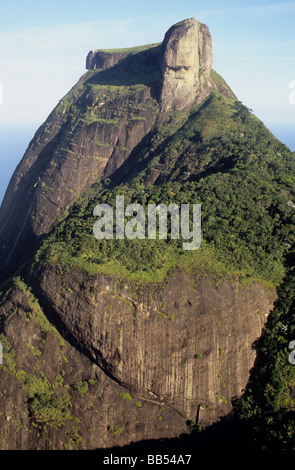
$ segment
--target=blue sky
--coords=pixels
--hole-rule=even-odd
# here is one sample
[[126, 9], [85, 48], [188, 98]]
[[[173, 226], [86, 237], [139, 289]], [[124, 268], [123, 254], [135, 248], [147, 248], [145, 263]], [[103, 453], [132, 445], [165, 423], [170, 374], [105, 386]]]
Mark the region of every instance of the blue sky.
[[[251, 109], [270, 129], [274, 134], [295, 150], [295, 106], [289, 102], [289, 84], [295, 77], [295, 2], [282, 2], [267, 0], [249, 1], [185, 0], [149, 0], [149, 2], [112, 0], [112, 2], [93, 0], [52, 0], [46, 3], [34, 0], [11, 0], [1, 4], [0, 27], [0, 82], [3, 88], [2, 97], [0, 89], [0, 139], [0, 173], [5, 164], [20, 160], [29, 140], [54, 107], [85, 71], [85, 60], [89, 49], [102, 48], [126, 47], [162, 41], [166, 30], [173, 24], [185, 18], [193, 17], [209, 26], [213, 40], [214, 69], [223, 76], [240, 100]], [[12, 129], [19, 149], [9, 147], [9, 140]]]

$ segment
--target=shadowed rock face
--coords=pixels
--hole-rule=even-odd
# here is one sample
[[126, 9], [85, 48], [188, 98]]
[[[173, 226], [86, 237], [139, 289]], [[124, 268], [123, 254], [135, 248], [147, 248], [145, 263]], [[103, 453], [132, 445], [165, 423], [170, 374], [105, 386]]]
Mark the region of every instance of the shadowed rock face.
[[[1, 304], [1, 319], [6, 318], [2, 325], [5, 336], [14, 349], [10, 354], [11, 360], [4, 358], [4, 368], [0, 368], [1, 385], [0, 402], [0, 450], [18, 450], [53, 449], [60, 450], [81, 448], [89, 450], [116, 446], [140, 440], [173, 437], [190, 431], [184, 419], [174, 410], [151, 401], [142, 400], [113, 380], [97, 365], [68, 342], [54, 329], [38, 309], [37, 304], [29, 306], [27, 295], [18, 289], [13, 289], [4, 303]], [[47, 417], [38, 414], [42, 407]], [[46, 421], [46, 426], [41, 425], [44, 417]], [[37, 385], [34, 389], [29, 386], [34, 385], [35, 380]], [[47, 398], [47, 409], [43, 401]], [[56, 407], [58, 402], [62, 407]], [[83, 393], [81, 387], [84, 383]]]
[[[0, 209], [0, 250], [1, 270], [13, 269], [20, 264], [20, 259], [26, 251], [33, 247], [39, 237], [49, 232], [63, 216], [64, 209], [68, 207], [88, 188], [102, 177], [108, 177], [121, 166], [133, 150], [150, 131], [158, 115], [157, 103], [152, 99], [150, 89], [146, 87], [124, 93], [116, 90], [108, 94], [104, 86], [90, 94], [84, 93], [68, 108], [61, 102], [37, 132], [11, 179]], [[97, 116], [86, 121], [85, 114], [86, 109]], [[136, 120], [133, 116], [132, 106], [138, 106]]]
[[89, 70], [100, 69], [104, 69], [112, 67], [118, 63], [122, 59], [126, 58], [127, 54], [127, 53], [122, 52], [110, 54], [103, 51], [95, 51], [93, 50], [88, 53], [86, 60], [86, 69]]
[[209, 92], [209, 90], [204, 90], [205, 81], [209, 79], [212, 66], [212, 45], [211, 36], [208, 27], [200, 23], [193, 18], [171, 27], [166, 34], [163, 45], [163, 56], [162, 67], [163, 79], [161, 97], [161, 105], [163, 110], [176, 109], [181, 109], [203, 100]]

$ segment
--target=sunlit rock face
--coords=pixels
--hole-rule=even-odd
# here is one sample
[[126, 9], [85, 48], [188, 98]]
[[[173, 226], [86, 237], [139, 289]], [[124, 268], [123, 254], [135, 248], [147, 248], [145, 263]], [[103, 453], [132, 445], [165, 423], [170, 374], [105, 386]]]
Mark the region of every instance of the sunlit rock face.
[[212, 42], [210, 33], [208, 27], [191, 18], [173, 26], [166, 33], [163, 44], [163, 53], [162, 68], [163, 80], [161, 96], [161, 104], [163, 110], [175, 109], [175, 110], [190, 106], [197, 101], [201, 101], [209, 94], [208, 79], [210, 82], [210, 73], [212, 66]]

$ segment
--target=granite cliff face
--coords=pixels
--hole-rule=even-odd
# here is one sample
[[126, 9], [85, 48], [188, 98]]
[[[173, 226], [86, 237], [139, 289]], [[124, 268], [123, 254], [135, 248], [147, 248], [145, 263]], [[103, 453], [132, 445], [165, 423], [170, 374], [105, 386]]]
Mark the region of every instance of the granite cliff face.
[[172, 437], [188, 432], [188, 428], [183, 418], [174, 410], [150, 401], [143, 400], [109, 377], [94, 361], [89, 359], [83, 350], [70, 343], [71, 339], [63, 330], [58, 331], [47, 318], [36, 299], [23, 283], [17, 283], [1, 305], [1, 319], [6, 318], [1, 328], [1, 341], [5, 347], [4, 366], [1, 366], [0, 425], [0, 450], [27, 450], [46, 449], [64, 450], [109, 448], [145, 439]]
[[103, 51], [95, 51], [93, 50], [88, 53], [86, 60], [86, 69], [88, 70], [103, 69], [112, 67], [128, 55], [126, 52], [110, 53]]
[[163, 45], [163, 52], [162, 67], [163, 81], [161, 93], [161, 105], [163, 110], [175, 109], [175, 110], [190, 106], [196, 102], [202, 102], [206, 96], [210, 93], [212, 86], [208, 86], [208, 80], [210, 84], [210, 74], [212, 67], [212, 45], [211, 36], [208, 27], [198, 22], [193, 18], [174, 26], [166, 33]]
[[191, 277], [181, 271], [175, 272], [157, 285], [140, 286], [113, 276], [86, 276], [79, 272], [73, 272], [65, 277], [56, 270], [48, 269], [34, 275], [30, 289], [18, 279], [1, 304], [2, 332], [1, 338], [6, 352], [4, 366], [1, 370], [1, 430], [0, 441], [1, 449], [89, 449], [108, 448], [148, 439], [170, 438], [189, 433], [188, 420], [206, 427], [231, 411], [233, 398], [240, 396], [247, 383], [256, 355], [253, 345], [259, 337], [273, 303], [275, 292], [264, 288], [257, 283], [243, 288], [237, 280], [223, 279], [218, 282], [206, 277]]
[[[162, 77], [162, 81], [160, 93], [160, 102], [162, 111], [166, 111], [170, 109], [178, 110], [190, 106], [194, 103], [203, 101], [210, 91], [215, 86], [210, 74], [212, 67], [212, 41], [209, 29], [206, 25], [199, 23], [196, 19], [192, 18], [181, 22], [171, 27], [167, 32], [158, 55], [158, 61]], [[89, 52], [86, 61], [86, 67], [88, 70], [95, 69], [103, 69], [112, 67], [122, 61], [129, 55], [134, 53], [134, 48], [129, 50], [116, 52], [100, 50], [94, 50]], [[154, 47], [158, 45], [151, 45]]]
[[[145, 87], [124, 96], [115, 90], [109, 97], [105, 88], [95, 93], [84, 92], [79, 98], [76, 109], [69, 113], [67, 103], [62, 102], [36, 134], [29, 146], [24, 157], [18, 166], [11, 180], [1, 207], [1, 230], [0, 228], [2, 270], [18, 265], [24, 249], [30, 250], [41, 236], [49, 232], [65, 214], [65, 210], [88, 188], [101, 177], [105, 178], [112, 174], [129, 156], [132, 151], [150, 131], [158, 115], [158, 107], [151, 96], [150, 90]], [[89, 116], [85, 119], [85, 109], [91, 110]], [[133, 107], [137, 107], [136, 114], [133, 114]], [[96, 112], [97, 118], [92, 116]], [[117, 113], [121, 114], [119, 120]]]
[[[0, 210], [0, 250], [2, 285], [0, 320], [0, 340], [4, 350], [4, 361], [1, 369], [0, 449], [98, 449], [149, 439], [171, 438], [191, 432], [187, 422], [207, 426], [231, 412], [233, 400], [243, 394], [256, 358], [255, 346], [276, 298], [275, 288], [257, 279], [243, 283], [237, 271], [214, 265], [214, 241], [220, 249], [223, 234], [214, 239], [214, 215], [209, 215], [205, 231], [208, 252], [199, 258], [173, 263], [174, 247], [165, 266], [165, 252], [147, 245], [115, 246], [118, 258], [105, 265], [112, 248], [108, 244], [97, 245], [92, 232], [94, 205], [121, 191], [128, 198], [159, 203], [162, 187], [167, 201], [186, 202], [186, 195], [196, 202], [195, 184], [204, 185], [206, 198], [216, 202], [220, 224], [230, 230], [230, 256], [236, 256], [242, 217], [226, 212], [232, 195], [235, 203], [240, 198], [240, 180], [234, 179], [239, 172], [248, 179], [248, 160], [255, 166], [256, 139], [249, 149], [244, 146], [248, 135], [263, 133], [264, 145], [278, 157], [277, 143], [264, 126], [244, 108], [223, 80], [212, 68], [212, 49], [209, 28], [192, 18], [175, 25], [166, 33], [163, 43], [116, 51], [91, 51], [86, 59], [88, 71], [61, 101], [35, 135], [11, 180]], [[161, 278], [129, 277], [124, 270], [134, 254], [135, 270], [141, 270], [141, 260], [146, 261], [144, 276], [163, 269]], [[262, 213], [278, 219], [260, 197], [255, 202]], [[219, 181], [209, 179], [213, 175], [226, 176], [232, 168], [225, 191]], [[276, 191], [289, 199], [283, 178], [284, 188]], [[248, 262], [252, 255], [246, 246], [244, 255]], [[252, 189], [258, 182], [250, 179], [247, 183]], [[252, 231], [246, 227], [250, 245]], [[155, 263], [153, 250], [160, 255]], [[268, 162], [263, 168], [268, 178]], [[230, 190], [230, 176], [234, 182]]]
[[141, 67], [145, 67], [151, 62], [151, 58], [148, 53], [149, 49], [155, 48], [157, 56], [152, 58], [153, 66], [160, 67], [161, 51], [161, 45], [162, 44], [158, 43], [148, 45], [136, 47], [116, 50], [90, 50], [86, 58], [86, 69], [88, 70], [107, 69], [115, 66], [120, 62], [124, 60], [129, 56], [131, 57], [136, 54], [141, 53], [142, 57]]
[[[254, 283], [250, 288], [241, 286], [238, 280], [225, 280], [215, 284], [211, 279], [202, 278], [198, 279], [181, 271], [173, 272], [164, 282], [140, 288], [126, 280], [120, 283], [117, 278], [102, 276], [85, 280], [78, 272], [74, 272], [65, 281], [53, 270], [44, 270], [39, 277], [35, 289], [46, 310], [71, 339], [73, 343], [117, 382], [142, 399], [167, 407], [179, 413], [182, 419], [195, 420], [197, 416], [199, 425], [208, 425], [231, 411], [233, 397], [240, 396], [247, 383], [249, 372], [255, 360], [253, 345], [258, 339], [274, 300], [275, 292]], [[62, 294], [56, 290], [56, 282], [64, 285]]]

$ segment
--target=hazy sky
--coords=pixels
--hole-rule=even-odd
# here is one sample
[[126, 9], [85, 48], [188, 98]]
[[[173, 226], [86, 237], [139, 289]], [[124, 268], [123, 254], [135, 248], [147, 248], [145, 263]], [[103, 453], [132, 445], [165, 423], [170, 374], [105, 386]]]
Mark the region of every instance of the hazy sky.
[[[7, 2], [0, 0], [0, 104], [0, 138], [3, 146], [7, 129], [27, 128], [36, 129], [43, 122], [54, 107], [85, 71], [85, 58], [90, 49], [101, 48], [126, 47], [162, 41], [166, 30], [173, 24], [185, 18], [193, 17], [209, 26], [213, 40], [214, 69], [223, 76], [240, 100], [247, 106], [282, 140], [295, 150], [295, 105], [289, 102], [289, 83], [295, 79], [295, 2], [280, 2], [268, 0], [248, 1], [196, 0], [151, 0], [144, 2], [137, 0], [113, 0], [109, 2], [97, 0], [52, 0], [45, 2], [34, 0], [11, 0]], [[0, 159], [6, 158], [3, 153]]]

